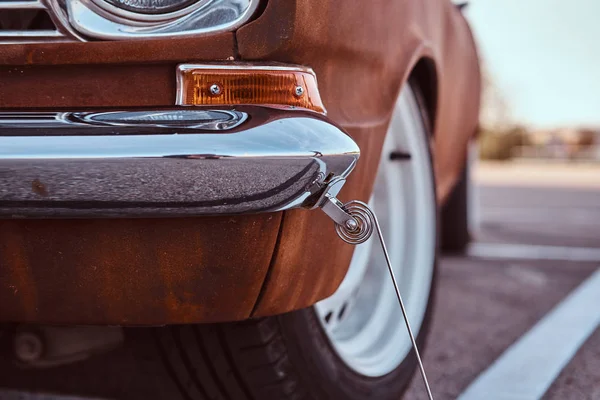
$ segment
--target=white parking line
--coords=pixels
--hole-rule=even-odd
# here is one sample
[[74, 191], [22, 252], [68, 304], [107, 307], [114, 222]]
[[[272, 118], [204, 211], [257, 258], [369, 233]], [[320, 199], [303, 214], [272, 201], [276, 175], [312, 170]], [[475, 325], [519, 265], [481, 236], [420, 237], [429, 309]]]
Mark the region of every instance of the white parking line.
[[600, 262], [600, 248], [556, 246], [536, 245], [509, 244], [499, 243], [473, 243], [469, 245], [466, 254], [471, 257], [487, 259], [502, 259], [513, 260], [517, 259], [536, 260], [550, 260], [563, 261], [586, 262]]
[[459, 400], [533, 400], [541, 398], [561, 371], [573, 357], [579, 348], [598, 327], [600, 322], [600, 268], [585, 281], [520, 339], [508, 348], [488, 369], [481, 373], [459, 397]]
[[562, 225], [581, 228], [584, 227], [597, 227], [600, 216], [600, 208], [579, 208], [551, 207], [545, 206], [544, 208], [522, 207], [494, 207], [486, 206], [480, 214], [480, 220], [486, 223], [520, 224], [521, 226], [535, 224], [549, 225], [547, 224]]

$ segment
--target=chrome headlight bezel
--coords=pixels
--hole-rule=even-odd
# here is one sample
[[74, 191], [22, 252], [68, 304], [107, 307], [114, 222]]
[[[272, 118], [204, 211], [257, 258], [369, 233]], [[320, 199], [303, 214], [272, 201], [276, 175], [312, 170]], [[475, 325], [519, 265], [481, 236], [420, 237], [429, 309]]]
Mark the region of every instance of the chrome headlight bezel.
[[188, 36], [198, 36], [222, 32], [233, 31], [247, 22], [253, 15], [258, 7], [259, 0], [199, 0], [181, 9], [165, 13], [148, 14], [135, 12], [120, 8], [104, 0], [70, 0], [62, 2], [58, 0], [42, 0], [47, 2], [55, 13], [63, 13], [58, 19], [65, 25], [65, 29], [72, 31], [74, 36], [80, 39], [119, 40], [165, 38]]

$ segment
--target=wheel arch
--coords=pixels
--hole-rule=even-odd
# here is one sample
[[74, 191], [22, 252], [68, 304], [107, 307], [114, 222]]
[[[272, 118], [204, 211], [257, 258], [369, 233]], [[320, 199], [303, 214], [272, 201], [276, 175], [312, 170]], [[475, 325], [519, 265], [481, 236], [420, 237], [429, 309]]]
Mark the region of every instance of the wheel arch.
[[432, 134], [435, 132], [436, 124], [436, 118], [438, 102], [438, 72], [436, 64], [433, 58], [425, 56], [419, 59], [411, 70], [407, 83], [411, 81], [419, 87], [420, 93], [420, 97], [427, 112], [428, 121], [430, 125], [429, 127]]

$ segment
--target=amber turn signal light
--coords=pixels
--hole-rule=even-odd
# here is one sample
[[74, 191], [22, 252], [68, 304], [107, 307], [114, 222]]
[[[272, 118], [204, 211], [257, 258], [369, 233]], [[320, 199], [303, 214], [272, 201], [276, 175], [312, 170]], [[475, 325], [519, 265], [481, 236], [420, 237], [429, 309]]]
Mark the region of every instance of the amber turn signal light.
[[263, 105], [281, 108], [286, 107], [300, 108], [321, 113], [326, 113], [320, 96], [314, 72], [308, 68], [288, 66], [225, 65], [181, 65], [178, 69], [178, 105], [208, 105], [215, 106], [238, 105]]

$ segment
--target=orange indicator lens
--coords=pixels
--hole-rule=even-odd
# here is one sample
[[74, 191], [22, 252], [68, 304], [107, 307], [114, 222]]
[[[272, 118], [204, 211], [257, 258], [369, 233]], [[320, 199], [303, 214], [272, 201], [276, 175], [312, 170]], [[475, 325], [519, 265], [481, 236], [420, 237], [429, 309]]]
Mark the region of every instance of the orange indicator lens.
[[295, 107], [325, 113], [324, 107], [319, 94], [315, 76], [311, 70], [291, 67], [275, 67], [271, 69], [264, 67], [225, 66], [221, 69], [217, 65], [213, 68], [188, 66], [181, 66], [179, 72], [179, 95], [178, 104], [185, 105], [211, 105], [215, 106], [234, 105], [265, 105], [277, 107]]

